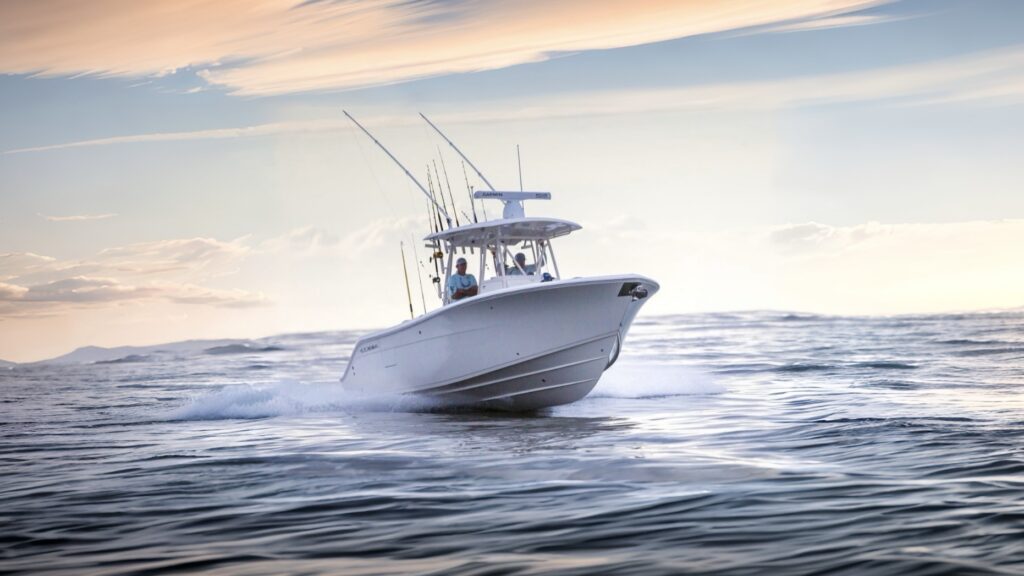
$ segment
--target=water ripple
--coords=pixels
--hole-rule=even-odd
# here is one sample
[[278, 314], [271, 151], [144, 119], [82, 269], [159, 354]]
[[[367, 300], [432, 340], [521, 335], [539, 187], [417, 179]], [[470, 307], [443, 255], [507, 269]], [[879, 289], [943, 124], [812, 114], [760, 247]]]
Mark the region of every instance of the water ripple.
[[641, 317], [617, 365], [585, 401], [530, 416], [438, 410], [436, 405], [403, 397], [350, 397], [336, 383], [359, 331], [288, 335], [185, 352], [181, 347], [87, 364], [31, 365], [1, 371], [0, 496], [4, 502], [0, 555], [5, 573], [98, 574], [394, 574], [651, 574], [1024, 574], [1024, 398], [1024, 317], [1022, 313], [853, 318], [767, 312]]

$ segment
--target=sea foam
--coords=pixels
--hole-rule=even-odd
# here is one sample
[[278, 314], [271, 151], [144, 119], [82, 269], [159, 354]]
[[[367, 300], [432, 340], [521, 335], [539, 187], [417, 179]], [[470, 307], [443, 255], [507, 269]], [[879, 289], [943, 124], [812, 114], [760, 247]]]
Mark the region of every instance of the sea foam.
[[711, 375], [689, 367], [664, 364], [644, 364], [619, 362], [605, 373], [589, 397], [626, 398], [650, 398], [685, 395], [705, 395], [725, 393], [725, 387], [715, 382]]
[[193, 396], [185, 404], [170, 411], [166, 416], [168, 420], [197, 420], [248, 419], [309, 414], [362, 411], [422, 411], [437, 406], [428, 398], [394, 394], [382, 395], [362, 394], [344, 390], [337, 382], [319, 383], [279, 382], [265, 385], [232, 385], [204, 394]]

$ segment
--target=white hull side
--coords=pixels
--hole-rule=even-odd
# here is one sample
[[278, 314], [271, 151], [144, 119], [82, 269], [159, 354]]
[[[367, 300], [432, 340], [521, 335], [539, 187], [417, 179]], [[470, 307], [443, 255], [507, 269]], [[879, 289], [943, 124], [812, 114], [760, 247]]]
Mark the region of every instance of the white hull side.
[[625, 275], [559, 281], [501, 290], [466, 299], [390, 329], [366, 336], [357, 343], [341, 383], [348, 389], [372, 393], [419, 393], [433, 396], [455, 405], [472, 404], [515, 410], [531, 410], [575, 401], [588, 394], [615, 356], [637, 312], [646, 300], [620, 294], [624, 285], [639, 283], [653, 296], [659, 285], [643, 276]]

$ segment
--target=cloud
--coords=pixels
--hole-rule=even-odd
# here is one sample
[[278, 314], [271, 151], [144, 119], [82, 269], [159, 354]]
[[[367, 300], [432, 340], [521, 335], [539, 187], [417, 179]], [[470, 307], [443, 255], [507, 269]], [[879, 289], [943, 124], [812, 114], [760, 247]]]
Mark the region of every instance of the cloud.
[[953, 251], [974, 247], [981, 239], [994, 248], [1006, 245], [1015, 245], [1019, 241], [1024, 241], [1024, 220], [1016, 219], [990, 221], [974, 221], [954, 223], [917, 223], [885, 224], [875, 221], [849, 226], [834, 226], [812, 222], [774, 227], [767, 232], [768, 244], [786, 254], [834, 254], [841, 251], [870, 250], [881, 247], [888, 248], [897, 245], [912, 245], [923, 248], [938, 248], [945, 245]]
[[339, 237], [324, 229], [311, 226], [307, 226], [292, 230], [282, 235], [266, 240], [260, 244], [260, 249], [269, 252], [284, 252], [299, 253], [331, 248], [339, 245]]
[[7, 280], [28, 273], [32, 273], [49, 268], [56, 262], [55, 258], [40, 255], [32, 253], [5, 253], [0, 255], [0, 281]]
[[246, 308], [262, 306], [270, 304], [270, 300], [263, 293], [251, 292], [239, 289], [222, 290], [186, 284], [182, 285], [165, 285], [161, 287], [166, 291], [161, 295], [174, 303], [196, 305], [204, 305], [233, 308]]
[[[685, 228], [639, 231], [616, 227], [614, 220], [603, 226], [589, 226], [590, 245], [567, 242], [558, 247], [559, 263], [592, 273], [609, 274], [627, 271], [649, 275], [661, 283], [662, 291], [652, 303], [652, 312], [687, 310], [785, 309], [832, 314], [888, 314], [929, 313], [1019, 307], [1024, 298], [1024, 223], [1024, 219], [953, 222], [897, 223], [865, 222], [842, 226], [811, 221], [770, 227], [738, 227], [697, 231]], [[651, 250], [636, 250], [637, 245], [649, 246]]]
[[[793, 77], [775, 80], [697, 85], [688, 87], [623, 90], [603, 90], [566, 94], [547, 94], [543, 97], [488, 102], [457, 113], [436, 115], [432, 119], [441, 124], [474, 123], [683, 110], [767, 110], [847, 103], [889, 101], [892, 105], [917, 106], [957, 103], [974, 103], [980, 105], [1000, 105], [1024, 102], [1024, 45], [912, 65], [895, 66], [863, 71]], [[238, 128], [132, 135], [7, 150], [4, 154], [38, 152], [72, 148], [137, 143], [256, 137], [287, 134], [328, 133], [353, 130], [351, 123], [344, 119], [325, 119], [271, 123]], [[365, 124], [395, 126], [416, 124], [418, 117], [398, 118], [391, 115], [377, 115], [366, 120]]]
[[410, 245], [417, 246], [423, 245], [421, 241], [427, 232], [425, 217], [413, 216], [408, 216], [397, 218], [384, 218], [371, 221], [347, 234], [341, 239], [338, 245], [338, 251], [350, 258], [356, 259], [369, 257], [374, 258], [384, 257], [397, 258], [399, 247], [399, 242], [404, 242], [411, 256]]
[[203, 286], [202, 282], [229, 274], [246, 256], [250, 251], [242, 239], [226, 242], [208, 238], [190, 238], [138, 243], [104, 250], [89, 258], [77, 260], [61, 260], [29, 253], [0, 254], [0, 317], [41, 317], [66, 312], [72, 308], [107, 306], [125, 302], [162, 302], [235, 308], [266, 305], [270, 302], [264, 294], [238, 289], [220, 289]]
[[81, 276], [77, 276], [30, 287], [15, 300], [31, 302], [67, 302], [78, 303], [103, 302], [150, 297], [155, 295], [155, 291], [147, 287], [126, 286], [114, 279], [106, 278], [93, 278]]
[[245, 127], [176, 132], [155, 133], [121, 136], [10, 150], [3, 152], [8, 154], [46, 151], [60, 149], [120, 144], [155, 142], [166, 142], [200, 140], [209, 140], [252, 137], [284, 134], [333, 132], [350, 129], [351, 125], [350, 121], [339, 119], [326, 119], [322, 120], [269, 123]]
[[40, 217], [48, 221], [55, 222], [87, 221], [111, 218], [118, 215], [114, 213], [103, 213], [103, 214], [56, 216], [50, 216], [42, 214], [36, 214]]
[[779, 304], [793, 309], [838, 311], [848, 313], [890, 313], [931, 312], [1020, 306], [1024, 292], [1024, 254], [1017, 248], [1024, 244], [1024, 219], [935, 223], [908, 223], [888, 224], [869, 222], [847, 226], [835, 226], [810, 222], [773, 228], [762, 236], [768, 249], [758, 252], [756, 259], [771, 274]]
[[0, 301], [9, 301], [21, 299], [28, 292], [28, 288], [20, 286], [0, 282]]
[[747, 33], [740, 33], [736, 35], [744, 35], [766, 33], [784, 33], [809, 31], [878, 24], [902, 20], [903, 18], [889, 16], [865, 14], [845, 14], [837, 16], [798, 21], [758, 28]]
[[814, 222], [799, 224], [790, 224], [772, 229], [768, 236], [770, 243], [783, 249], [792, 250], [809, 247], [816, 247], [834, 238], [837, 230], [831, 226], [821, 224]]
[[125, 278], [172, 278], [177, 281], [201, 281], [222, 275], [232, 270], [243, 260], [250, 250], [242, 238], [229, 242], [208, 238], [191, 238], [166, 240], [138, 243], [103, 250], [92, 257], [76, 260], [61, 260], [24, 254], [0, 255], [0, 276], [24, 285], [51, 282], [55, 280], [77, 276], [91, 276]]
[[186, 269], [193, 272], [202, 272], [217, 267], [225, 267], [237, 262], [250, 251], [243, 238], [228, 242], [200, 237], [201, 238], [177, 239], [138, 243], [102, 250], [94, 260], [95, 264], [112, 267], [124, 273], [145, 274]]
[[1024, 45], [917, 64], [894, 66], [861, 71], [800, 76], [760, 81], [708, 84], [677, 88], [595, 91], [585, 94], [552, 95], [534, 106], [520, 106], [517, 114], [522, 117], [548, 117], [617, 114], [678, 110], [771, 110], [847, 103], [888, 101], [901, 106], [930, 105], [953, 102], [995, 105], [1024, 102]]
[[426, 233], [425, 217], [412, 216], [382, 218], [368, 221], [358, 228], [351, 230], [343, 236], [339, 236], [327, 230], [311, 226], [297, 228], [278, 236], [267, 239], [259, 244], [259, 251], [271, 253], [286, 253], [294, 256], [316, 252], [328, 252], [343, 257], [352, 257], [373, 252], [382, 248], [397, 248], [398, 242], [403, 241], [407, 243], [414, 241], [418, 244]]
[[410, 2], [406, 0], [352, 0], [344, 2], [298, 2], [294, 0], [153, 0], [100, 0], [84, 3], [73, 0], [13, 1], [0, 4], [0, 72], [51, 76], [96, 75], [107, 76], [156, 77], [190, 67], [209, 83], [242, 95], [262, 95], [319, 90], [340, 90], [387, 84], [440, 75], [488, 70], [543, 60], [557, 53], [614, 48], [789, 21], [837, 15], [879, 4], [879, 0], [721, 0], [714, 2], [681, 2], [674, 0], [497, 0], [489, 2]]
[[0, 316], [23, 317], [49, 316], [57, 312], [66, 311], [66, 306], [77, 307], [101, 306], [131, 301], [165, 301], [180, 304], [241, 308], [267, 305], [269, 301], [265, 295], [241, 290], [220, 290], [189, 284], [179, 284], [164, 282], [156, 282], [138, 285], [128, 284], [113, 278], [77, 276], [26, 287], [0, 283]]

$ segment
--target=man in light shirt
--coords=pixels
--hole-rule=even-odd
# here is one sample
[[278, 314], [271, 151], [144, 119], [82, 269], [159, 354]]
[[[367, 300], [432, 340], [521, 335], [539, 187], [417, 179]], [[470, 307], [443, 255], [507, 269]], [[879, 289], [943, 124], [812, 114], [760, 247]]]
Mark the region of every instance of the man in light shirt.
[[456, 263], [456, 274], [453, 274], [449, 277], [447, 287], [451, 300], [459, 300], [463, 298], [477, 295], [478, 291], [478, 285], [475, 276], [467, 273], [467, 262], [465, 258], [459, 257]]

